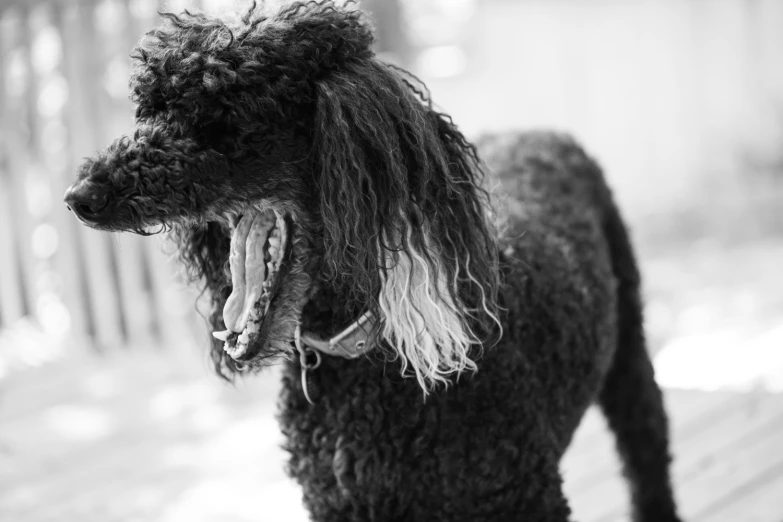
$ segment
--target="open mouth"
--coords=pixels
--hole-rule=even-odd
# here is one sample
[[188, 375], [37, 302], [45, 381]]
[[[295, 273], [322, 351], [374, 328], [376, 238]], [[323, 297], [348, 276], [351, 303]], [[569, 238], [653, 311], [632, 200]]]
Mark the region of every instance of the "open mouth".
[[231, 239], [229, 263], [232, 280], [232, 291], [224, 306], [223, 317], [227, 330], [212, 333], [214, 337], [224, 342], [224, 351], [235, 360], [241, 358], [248, 353], [248, 348], [258, 341], [260, 331], [265, 318], [269, 313], [271, 304], [279, 284], [281, 267], [288, 251], [290, 240], [289, 227], [283, 214], [275, 210], [258, 211], [250, 210], [242, 215], [234, 225]]

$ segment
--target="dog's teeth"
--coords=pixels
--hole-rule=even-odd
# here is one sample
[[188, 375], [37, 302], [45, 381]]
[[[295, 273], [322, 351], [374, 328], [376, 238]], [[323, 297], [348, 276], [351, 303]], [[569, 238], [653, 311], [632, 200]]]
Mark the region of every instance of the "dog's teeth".
[[246, 327], [241, 334], [238, 337], [237, 341], [237, 345], [242, 344], [247, 344], [249, 340], [249, 337], [248, 332]]
[[247, 349], [247, 345], [243, 344], [237, 343], [236, 347], [234, 348], [233, 353], [229, 353], [230, 356], [235, 359], [240, 357], [244, 355], [246, 353]]
[[224, 331], [216, 331], [212, 332], [213, 337], [221, 341], [226, 342], [228, 338], [231, 334], [231, 330], [226, 330]]
[[235, 359], [240, 357], [246, 353], [247, 349], [247, 344], [243, 344], [239, 343], [232, 347], [227, 343], [225, 343], [223, 348], [226, 353], [230, 356]]
[[270, 237], [268, 241], [269, 243], [269, 247], [268, 251], [272, 261], [277, 262], [279, 258], [279, 254], [281, 253], [281, 240], [278, 238]]
[[257, 216], [247, 237], [245, 268], [246, 279], [245, 284], [247, 288], [245, 298], [239, 319], [236, 324], [237, 330], [244, 329], [251, 311], [260, 297], [262, 283], [267, 277], [264, 261], [264, 251], [263, 246], [267, 239], [271, 225], [269, 215], [262, 214]]

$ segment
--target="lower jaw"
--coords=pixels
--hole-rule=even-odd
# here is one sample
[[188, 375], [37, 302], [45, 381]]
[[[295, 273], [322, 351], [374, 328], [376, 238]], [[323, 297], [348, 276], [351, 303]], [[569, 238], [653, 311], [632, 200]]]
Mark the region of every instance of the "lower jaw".
[[283, 266], [278, 274], [278, 279], [273, 288], [269, 309], [258, 325], [258, 331], [254, 336], [250, 336], [246, 349], [240, 353], [232, 350], [224, 350], [227, 355], [237, 363], [250, 367], [260, 367], [267, 366], [280, 357], [286, 357], [294, 351], [294, 335], [296, 327], [301, 324], [307, 303], [311, 300], [313, 288], [311, 276], [317, 263], [306, 244], [294, 240], [287, 256], [288, 260]]
[[[254, 310], [251, 315], [247, 325], [241, 333], [232, 332], [224, 339], [223, 351], [235, 361], [246, 361], [253, 358], [259, 353], [264, 351], [264, 345], [271, 326], [266, 322], [276, 315], [276, 309], [270, 304], [266, 305], [260, 301], [254, 304]], [[219, 339], [221, 338], [217, 333], [212, 335]], [[270, 296], [270, 301], [275, 297]], [[264, 310], [268, 305], [268, 309]], [[226, 332], [218, 332], [222, 334]]]
[[[255, 302], [246, 325], [241, 333], [232, 333], [224, 344], [224, 349], [226, 353], [236, 360], [241, 358], [248, 354], [250, 348], [259, 341], [259, 334], [264, 331], [267, 318], [273, 315], [274, 310], [271, 304], [277, 294], [271, 292], [264, 294], [260, 300]], [[272, 287], [276, 286], [277, 281], [273, 281]]]

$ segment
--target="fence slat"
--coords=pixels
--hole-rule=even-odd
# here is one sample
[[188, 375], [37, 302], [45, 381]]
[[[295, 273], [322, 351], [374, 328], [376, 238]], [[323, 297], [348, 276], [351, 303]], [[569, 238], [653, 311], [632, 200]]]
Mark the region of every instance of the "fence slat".
[[[151, 268], [149, 275], [149, 283], [153, 289], [155, 317], [154, 327], [158, 330], [162, 346], [169, 348], [175, 348], [184, 344], [192, 344], [194, 337], [194, 330], [187, 320], [193, 317], [193, 301], [184, 299], [178, 292], [174, 271], [159, 241], [149, 238], [145, 245], [145, 255]], [[172, 249], [171, 245], [166, 245], [166, 249]]]
[[13, 227], [11, 226], [12, 218], [9, 211], [11, 207], [10, 197], [10, 188], [7, 179], [9, 175], [5, 166], [6, 160], [0, 156], [0, 246], [0, 297], [0, 326], [8, 326], [25, 314], [24, 300], [20, 285], [19, 268], [15, 258], [15, 250], [13, 246], [15, 240]]
[[6, 58], [7, 45], [2, 35], [9, 33], [8, 26], [14, 21], [7, 16], [0, 16], [0, 52], [0, 326], [9, 325], [24, 315], [25, 307], [20, 281], [19, 267], [16, 260], [14, 245], [16, 241], [15, 233], [12, 226], [13, 218], [11, 214], [12, 205], [10, 179], [13, 174], [10, 167], [11, 158], [10, 139], [10, 121], [7, 109], [9, 103], [5, 87], [8, 76]]
[[[69, 312], [71, 329], [69, 335], [77, 341], [70, 344], [74, 347], [83, 347], [89, 344], [83, 341], [90, 339], [94, 332], [87, 291], [87, 268], [80, 260], [80, 239], [76, 228], [81, 225], [70, 215], [62, 201], [63, 194], [74, 178], [74, 166], [69, 154], [68, 143], [71, 130], [65, 122], [64, 106], [53, 118], [64, 134], [59, 145], [42, 135], [41, 142], [46, 144], [44, 152], [49, 172], [49, 182], [51, 189], [51, 207], [49, 215], [49, 222], [57, 232], [59, 245], [52, 259], [53, 268], [57, 274], [60, 288], [59, 296]], [[64, 46], [61, 4], [56, 2], [51, 4], [50, 22], [59, 38], [60, 46]], [[55, 66], [53, 74], [60, 78], [64, 77], [64, 66], [61, 59]]]
[[[96, 70], [99, 74], [94, 93], [99, 112], [103, 117], [90, 120], [98, 136], [107, 141], [131, 132], [131, 108], [128, 103], [126, 83], [130, 64], [129, 46], [125, 43], [127, 27], [131, 24], [127, 1], [113, 0], [103, 0], [99, 5], [99, 18], [96, 22], [96, 39], [106, 43], [96, 53]], [[145, 259], [142, 249], [143, 238], [130, 234], [115, 234], [111, 246], [111, 253], [115, 263], [120, 305], [128, 342], [136, 346], [149, 344], [151, 340], [151, 319], [150, 296], [144, 284]], [[122, 90], [110, 87], [117, 84], [122, 85]], [[106, 143], [98, 143], [99, 147], [107, 147]]]
[[24, 315], [32, 313], [36, 301], [35, 288], [37, 264], [31, 250], [32, 233], [38, 221], [27, 213], [27, 194], [25, 182], [36, 166], [30, 154], [30, 143], [29, 92], [33, 90], [31, 83], [33, 77], [30, 65], [30, 55], [29, 36], [26, 30], [29, 11], [25, 6], [21, 6], [14, 12], [5, 14], [9, 16], [2, 34], [2, 54], [7, 57], [14, 57], [16, 91], [7, 93], [6, 99], [5, 116], [3, 120], [4, 134], [7, 150], [15, 152], [8, 159], [6, 166], [12, 175], [7, 178], [5, 187], [8, 204], [9, 224], [11, 232], [8, 243], [5, 247], [9, 247], [15, 260], [18, 280], [21, 284], [21, 310]]
[[128, 342], [135, 346], [147, 345], [152, 342], [152, 333], [151, 322], [152, 318], [150, 298], [144, 284], [142, 263], [146, 262], [142, 251], [144, 238], [128, 234], [123, 234], [116, 237], [115, 254], [118, 265], [118, 274], [125, 321], [127, 328], [127, 336]]
[[[205, 336], [194, 334], [194, 330], [202, 333], [197, 319], [194, 320], [192, 293], [184, 297], [177, 283], [173, 266], [164, 252], [160, 241], [150, 238], [127, 238], [138, 244], [142, 257], [139, 267], [142, 273], [141, 287], [145, 289], [149, 301], [149, 328], [156, 339], [167, 349], [175, 349], [184, 345], [191, 345], [196, 339], [203, 340]], [[125, 27], [124, 40], [128, 51], [137, 42], [142, 34], [160, 22], [153, 10], [137, 9], [135, 13], [129, 11], [128, 22]], [[128, 7], [128, 0], [123, 0], [123, 6]], [[120, 129], [111, 135], [116, 135], [124, 129]]]
[[[70, 143], [74, 159], [93, 153], [97, 148], [97, 138], [94, 123], [100, 116], [94, 103], [94, 94], [99, 77], [94, 65], [96, 43], [93, 22], [94, 3], [79, 2], [63, 5], [62, 18], [64, 49], [64, 68], [71, 95], [68, 105], [69, 109], [68, 118], [72, 136]], [[81, 253], [80, 260], [87, 268], [90, 311], [94, 319], [95, 336], [101, 347], [114, 346], [123, 344], [123, 321], [111, 251], [111, 236], [81, 227], [78, 232]]]

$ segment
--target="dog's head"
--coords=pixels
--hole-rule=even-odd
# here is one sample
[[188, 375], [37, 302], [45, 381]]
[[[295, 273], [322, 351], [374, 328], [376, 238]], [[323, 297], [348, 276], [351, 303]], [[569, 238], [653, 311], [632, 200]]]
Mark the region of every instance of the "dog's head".
[[401, 359], [403, 368], [416, 376], [425, 390], [455, 373], [474, 368], [475, 347], [495, 328], [498, 277], [495, 236], [487, 219], [488, 201], [476, 152], [447, 117], [434, 111], [421, 84], [409, 74], [377, 60], [371, 50], [372, 32], [358, 11], [325, 2], [297, 3], [269, 16], [252, 11], [234, 25], [198, 14], [166, 15], [166, 24], [148, 34], [133, 51], [136, 65], [131, 81], [137, 127], [132, 137], [123, 137], [81, 167], [78, 179], [65, 195], [67, 204], [85, 224], [101, 230], [147, 232], [169, 229], [193, 278], [203, 280], [212, 299], [211, 326], [228, 339], [213, 342], [213, 357], [220, 371], [257, 366], [271, 357], [291, 352], [296, 325], [327, 337], [366, 311], [375, 318], [371, 338]]

